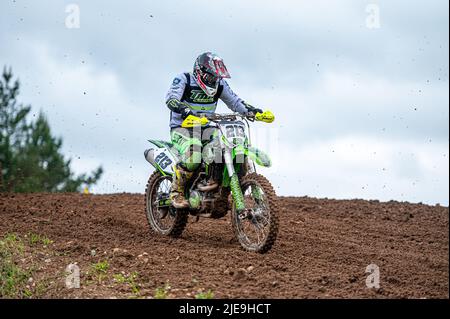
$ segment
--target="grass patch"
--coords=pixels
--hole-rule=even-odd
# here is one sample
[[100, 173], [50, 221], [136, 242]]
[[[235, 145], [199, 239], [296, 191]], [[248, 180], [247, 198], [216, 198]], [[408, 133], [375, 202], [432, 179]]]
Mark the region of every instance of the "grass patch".
[[106, 274], [109, 269], [109, 265], [108, 261], [99, 261], [99, 262], [92, 265], [92, 269], [97, 273], [102, 273]]
[[195, 295], [195, 299], [213, 299], [214, 297], [214, 293], [210, 290], [206, 291], [208, 292], [200, 292]]
[[16, 299], [23, 298], [39, 298], [45, 295], [49, 288], [62, 278], [62, 275], [57, 275], [53, 277], [46, 277], [36, 280], [34, 271], [37, 270], [37, 263], [29, 264], [28, 257], [32, 256], [38, 252], [42, 251], [42, 247], [37, 246], [41, 244], [45, 247], [53, 242], [46, 237], [35, 234], [29, 233], [25, 236], [21, 237], [13, 233], [9, 233], [0, 239], [0, 299], [5, 298], [12, 298]]
[[31, 270], [22, 269], [15, 261], [17, 257], [22, 255], [24, 250], [24, 246], [20, 238], [15, 234], [7, 234], [0, 241], [0, 298], [29, 298], [32, 296], [32, 292], [26, 287], [28, 280], [31, 276]]
[[109, 269], [110, 266], [107, 260], [103, 261], [100, 261], [96, 263], [91, 265], [91, 267], [93, 274], [97, 279], [100, 284], [107, 276], [107, 273]]
[[170, 291], [171, 287], [167, 282], [166, 285], [163, 287], [159, 287], [155, 289], [154, 299], [167, 299], [168, 295]]
[[34, 233], [28, 233], [27, 235], [29, 240], [29, 244], [32, 246], [39, 244], [41, 244], [44, 246], [48, 246], [54, 242], [48, 238], [48, 237]]
[[127, 276], [122, 275], [124, 274], [114, 274], [113, 277], [116, 282], [122, 284], [127, 284], [130, 288], [131, 292], [136, 296], [140, 296], [140, 288], [136, 281], [138, 274], [137, 272], [134, 272]]
[[123, 274], [114, 274], [113, 277], [115, 281], [121, 284], [125, 283], [127, 279]]
[[6, 234], [2, 240], [4, 244], [4, 245], [10, 252], [15, 253], [22, 254], [24, 250], [24, 245], [22, 241], [19, 236], [13, 233], [8, 233], [10, 234]]

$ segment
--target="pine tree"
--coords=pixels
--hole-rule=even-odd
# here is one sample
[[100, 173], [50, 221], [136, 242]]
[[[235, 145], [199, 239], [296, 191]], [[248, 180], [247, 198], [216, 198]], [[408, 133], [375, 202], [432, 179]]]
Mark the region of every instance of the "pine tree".
[[3, 81], [0, 80], [0, 160], [1, 178], [0, 182], [1, 190], [10, 190], [12, 187], [13, 175], [18, 169], [16, 161], [14, 157], [14, 149], [19, 149], [29, 128], [24, 117], [30, 112], [31, 106], [17, 105], [17, 96], [19, 92], [19, 83], [17, 79], [12, 86], [10, 85], [12, 74], [11, 69], [8, 71], [5, 67], [3, 74]]
[[41, 112], [35, 122], [27, 123], [27, 117], [32, 107], [18, 104], [17, 99], [20, 86], [18, 79], [12, 83], [12, 71], [5, 68], [0, 82], [0, 191], [19, 192], [69, 192], [80, 191], [83, 185], [89, 186], [98, 182], [104, 170], [100, 166], [89, 175], [85, 174], [75, 176], [70, 167], [71, 160], [65, 158], [61, 151], [62, 139], [52, 136], [51, 130], [45, 115]]

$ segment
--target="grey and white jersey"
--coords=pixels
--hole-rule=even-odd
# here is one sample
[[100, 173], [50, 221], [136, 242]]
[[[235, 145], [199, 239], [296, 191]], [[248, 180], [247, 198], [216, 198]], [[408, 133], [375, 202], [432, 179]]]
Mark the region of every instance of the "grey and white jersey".
[[[166, 104], [170, 99], [175, 99], [182, 102], [190, 108], [195, 115], [202, 113], [214, 113], [216, 109], [219, 97], [232, 111], [244, 114], [244, 113], [248, 112], [243, 100], [236, 95], [231, 89], [228, 84], [224, 79], [220, 79], [219, 86], [216, 96], [208, 97], [199, 86], [195, 80], [193, 75], [189, 72], [189, 84], [187, 83], [188, 79], [185, 73], [181, 73], [175, 77], [166, 96]], [[181, 126], [183, 120], [180, 113], [171, 111], [170, 120], [170, 127], [172, 128]]]

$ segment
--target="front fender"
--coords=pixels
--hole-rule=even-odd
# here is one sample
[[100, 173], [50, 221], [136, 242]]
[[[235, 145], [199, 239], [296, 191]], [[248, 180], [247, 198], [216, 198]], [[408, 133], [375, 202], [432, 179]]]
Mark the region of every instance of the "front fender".
[[244, 153], [248, 157], [259, 165], [265, 167], [270, 167], [272, 164], [270, 159], [268, 155], [264, 152], [254, 147], [248, 147], [250, 148], [245, 148]]

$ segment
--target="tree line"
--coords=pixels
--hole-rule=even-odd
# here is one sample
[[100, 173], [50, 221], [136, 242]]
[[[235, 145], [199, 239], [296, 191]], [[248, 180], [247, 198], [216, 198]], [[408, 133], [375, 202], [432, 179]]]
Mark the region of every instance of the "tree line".
[[4, 67], [0, 81], [0, 192], [73, 192], [80, 191], [84, 186], [88, 187], [97, 183], [103, 172], [103, 167], [99, 167], [89, 174], [76, 175], [70, 168], [71, 159], [64, 156], [61, 151], [62, 138], [53, 136], [47, 119], [44, 113], [40, 112], [35, 120], [30, 120], [31, 106], [19, 103], [18, 98], [20, 90], [20, 83], [18, 79], [13, 80], [13, 74], [11, 68]]

